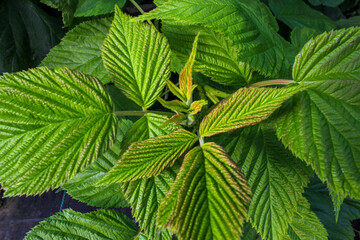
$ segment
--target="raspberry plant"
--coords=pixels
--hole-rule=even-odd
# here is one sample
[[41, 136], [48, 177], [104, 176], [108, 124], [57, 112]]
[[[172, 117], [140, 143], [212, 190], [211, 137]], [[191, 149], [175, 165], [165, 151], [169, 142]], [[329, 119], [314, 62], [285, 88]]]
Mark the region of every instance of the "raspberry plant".
[[[131, 17], [116, 8], [114, 18], [102, 18], [79, 24], [67, 34], [59, 45], [53, 48], [40, 67], [0, 77], [0, 181], [8, 196], [40, 194], [50, 189], [63, 188], [73, 197], [90, 205], [105, 208], [95, 212], [83, 214], [68, 209], [45, 220], [28, 233], [26, 239], [171, 239], [173, 235], [180, 239], [305, 239], [351, 239], [351, 233], [342, 234], [338, 227], [352, 231], [349, 220], [360, 217], [360, 83], [360, 28], [354, 27], [332, 31], [334, 23], [301, 1], [269, 1], [269, 6], [279, 19], [294, 29], [289, 42], [279, 35], [277, 22], [268, 7], [260, 1], [248, 0], [170, 0], [157, 2], [157, 8], [136, 18]], [[288, 3], [294, 3], [317, 20], [310, 25], [308, 20], [284, 15]], [[109, 209], [130, 206], [139, 227], [123, 214]], [[160, 32], [150, 19], [162, 19]], [[171, 72], [178, 73], [178, 82], [171, 76]], [[314, 28], [295, 28], [309, 25]]]

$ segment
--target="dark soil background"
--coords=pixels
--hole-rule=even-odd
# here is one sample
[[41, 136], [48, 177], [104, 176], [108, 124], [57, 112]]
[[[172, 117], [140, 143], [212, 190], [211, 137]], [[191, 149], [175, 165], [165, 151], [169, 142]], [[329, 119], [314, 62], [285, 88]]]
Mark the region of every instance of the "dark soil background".
[[[28, 197], [17, 197], [2, 199], [0, 199], [0, 240], [20, 240], [24, 238], [27, 232], [41, 221], [59, 212], [64, 193], [64, 191], [57, 192], [53, 191], [45, 193], [40, 196]], [[76, 211], [84, 213], [96, 210], [98, 208], [91, 207], [72, 198], [66, 194], [63, 206], [63, 209], [70, 208]], [[131, 208], [123, 208], [116, 211], [122, 212], [131, 218]]]

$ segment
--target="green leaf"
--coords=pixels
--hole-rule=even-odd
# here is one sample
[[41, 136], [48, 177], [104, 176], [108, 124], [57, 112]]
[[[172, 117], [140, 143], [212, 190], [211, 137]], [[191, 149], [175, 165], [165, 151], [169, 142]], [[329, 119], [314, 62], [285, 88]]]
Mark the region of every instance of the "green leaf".
[[0, 6], [0, 76], [5, 72], [14, 72], [31, 68], [36, 67], [46, 55], [51, 48], [59, 42], [65, 31], [62, 27], [62, 23], [60, 19], [56, 19], [50, 16], [39, 7], [34, 1], [22, 0], [13, 0], [9, 1], [1, 1]]
[[146, 177], [151, 177], [160, 174], [164, 169], [173, 165], [178, 158], [198, 140], [197, 135], [182, 129], [180, 129], [172, 133], [142, 141], [133, 143], [123, 155], [114, 167], [109, 173], [101, 182], [101, 184], [129, 181], [136, 180]]
[[360, 26], [360, 16], [355, 16], [345, 19], [341, 19], [337, 21], [338, 29], [343, 28], [349, 28], [355, 26]]
[[320, 32], [313, 28], [303, 27], [305, 28], [301, 28], [295, 27], [291, 33], [291, 41], [292, 45], [296, 48], [297, 52], [299, 52], [307, 42], [311, 39], [316, 37]]
[[79, 0], [41, 0], [39, 1], [49, 6], [57, 9], [62, 12], [63, 21], [65, 25], [66, 26], [70, 26], [73, 20], [77, 5]]
[[170, 50], [166, 40], [155, 28], [155, 27], [145, 23], [138, 23], [130, 22], [131, 17], [123, 13], [116, 6], [115, 17], [108, 36], [105, 40], [103, 47], [103, 59], [106, 67], [116, 84], [124, 91], [125, 95], [134, 101], [140, 106], [146, 109], [154, 103], [165, 85], [165, 79], [170, 78]]
[[275, 110], [280, 107], [285, 100], [301, 89], [297, 87], [291, 87], [289, 88], [283, 88], [279, 89], [275, 88], [241, 88], [227, 99], [219, 103], [201, 122], [199, 132], [202, 137], [211, 136], [223, 132], [234, 130], [243, 127], [255, 124], [265, 119]]
[[150, 239], [156, 239], [163, 240], [161, 239], [172, 240], [172, 235], [170, 231], [165, 229], [159, 230], [156, 226], [156, 219], [158, 215], [158, 209], [161, 202], [170, 188], [171, 185], [174, 181], [176, 176], [176, 172], [171, 168], [164, 170], [160, 175], [154, 177], [133, 181], [122, 183], [123, 191], [132, 208], [132, 214], [140, 224], [140, 227], [145, 230], [145, 232]]
[[167, 226], [174, 229], [180, 239], [237, 239], [241, 234], [243, 225], [243, 221], [246, 217], [247, 208], [250, 200], [250, 189], [244, 176], [240, 171], [238, 166], [228, 157], [226, 152], [219, 146], [212, 142], [195, 148], [190, 151], [185, 157], [184, 161], [179, 173], [160, 207], [159, 211], [158, 222], [160, 226]]
[[139, 230], [134, 222], [123, 213], [116, 212], [115, 210], [106, 210], [102, 209], [89, 213], [82, 213], [76, 212], [71, 209], [65, 209], [65, 210], [54, 215], [41, 222], [28, 233], [24, 240], [50, 239], [55, 240], [96, 239], [102, 239], [125, 240], [134, 239], [139, 232]]
[[91, 206], [107, 208], [114, 208], [127, 207], [128, 205], [122, 193], [121, 186], [119, 183], [110, 184], [99, 187], [94, 185], [99, 181], [102, 180], [115, 164], [121, 156], [122, 153], [120, 144], [127, 130], [132, 126], [132, 121], [121, 119], [119, 121], [117, 132], [117, 138], [115, 144], [105, 153], [99, 157], [96, 161], [65, 183], [62, 187], [73, 198], [86, 203]]
[[306, 199], [302, 197], [299, 202], [297, 210], [290, 223], [289, 222], [289, 227], [287, 231], [287, 235], [284, 238], [284, 240], [328, 240], [328, 235], [326, 230], [314, 212], [310, 209], [310, 205]]
[[97, 79], [66, 69], [51, 70], [44, 67], [12, 74], [5, 74], [0, 80], [0, 181], [6, 190], [5, 195], [10, 196], [25, 194], [39, 194], [51, 188], [56, 188], [94, 161], [111, 146], [115, 137], [116, 117], [113, 111], [114, 106], [109, 96]]
[[50, 53], [47, 56], [42, 62], [42, 65], [51, 68], [56, 68], [67, 67], [73, 70], [77, 70], [89, 75], [97, 77], [103, 84], [110, 82], [110, 78], [103, 64], [101, 56], [101, 47], [110, 27], [112, 19], [110, 18], [99, 19], [85, 22], [78, 25], [75, 28], [68, 32], [58, 45], [51, 49]]
[[321, 34], [314, 39], [308, 42], [297, 56], [293, 68], [293, 80], [300, 82], [307, 82], [332, 79], [333, 80], [360, 80], [360, 28], [350, 28], [348, 29], [343, 29]]
[[154, 18], [158, 18], [166, 20], [174, 20], [194, 24], [202, 24], [203, 26], [212, 28], [217, 31], [224, 33], [227, 38], [232, 41], [234, 47], [238, 48], [239, 52], [238, 59], [248, 64], [255, 69], [265, 75], [276, 75], [288, 63], [284, 57], [282, 39], [277, 33], [278, 27], [275, 19], [266, 5], [258, 0], [244, 0], [240, 1], [234, 0], [199, 0], [195, 1], [179, 0], [169, 0], [154, 10], [137, 18], [137, 20], [144, 20]]
[[[133, 215], [139, 223], [141, 228], [144, 229], [149, 239], [166, 239], [171, 240], [172, 233], [167, 230], [159, 230], [156, 226], [156, 219], [159, 205], [175, 179], [176, 175], [174, 168], [168, 168], [159, 175], [154, 177], [122, 183], [123, 191], [132, 208]], [[151, 138], [171, 133], [179, 128], [178, 126], [166, 123], [169, 120], [166, 117], [154, 114], [146, 114], [135, 123], [125, 135], [122, 144], [123, 149], [127, 149], [132, 143], [142, 141]]]
[[354, 200], [350, 199], [345, 199], [345, 200], [341, 207], [338, 220], [335, 220], [334, 209], [328, 190], [325, 185], [320, 182], [320, 180], [313, 178], [309, 186], [305, 191], [305, 196], [310, 202], [312, 211], [317, 215], [320, 220], [324, 225], [329, 235], [328, 238], [330, 240], [354, 240], [355, 235], [351, 223], [352, 220], [360, 219], [360, 208], [356, 207], [356, 203], [359, 207], [359, 201]]
[[269, 0], [269, 5], [271, 9], [275, 14], [276, 18], [288, 25], [289, 27], [293, 28], [297, 27], [301, 28], [306, 27], [313, 28], [321, 32], [330, 30], [336, 28], [336, 23], [326, 16], [320, 12], [313, 9], [309, 6], [302, 0]]
[[224, 146], [229, 153], [232, 159], [237, 162], [249, 181], [253, 194], [248, 213], [248, 218], [257, 231], [259, 232], [263, 239], [282, 239], [288, 228], [288, 225], [295, 213], [303, 191], [303, 187], [307, 185], [311, 170], [304, 165], [300, 160], [295, 158], [277, 139], [273, 130], [261, 124], [251, 127], [244, 128], [230, 134], [221, 135], [217, 136], [219, 144]]
[[287, 147], [297, 156], [308, 164], [310, 164], [322, 181], [326, 181], [332, 190], [344, 196], [349, 196], [360, 199], [360, 180], [360, 140], [359, 136], [360, 128], [360, 82], [348, 80], [330, 80], [326, 81], [318, 81], [310, 85], [311, 88], [291, 98], [280, 112], [282, 112], [277, 121], [277, 134], [284, 144]]
[[[162, 21], [162, 31], [169, 41], [170, 47], [184, 63], [191, 51], [193, 39], [195, 38], [196, 34], [200, 32], [194, 68], [195, 70], [200, 71], [207, 76], [211, 77], [215, 81], [222, 84], [228, 84], [238, 86], [243, 86], [251, 80], [253, 71], [250, 66], [238, 60], [239, 50], [233, 47], [230, 41], [221, 34], [214, 31], [208, 28], [203, 27], [199, 25], [193, 25], [171, 21]], [[177, 40], [181, 38], [181, 42]]]
[[322, 5], [324, 5], [330, 7], [336, 7], [345, 1], [343, 0], [309, 0], [310, 3], [315, 6]]
[[116, 4], [119, 8], [121, 8], [125, 5], [126, 1], [127, 0], [79, 0], [74, 16], [77, 17], [85, 17], [98, 15], [111, 13], [114, 12], [114, 8]]

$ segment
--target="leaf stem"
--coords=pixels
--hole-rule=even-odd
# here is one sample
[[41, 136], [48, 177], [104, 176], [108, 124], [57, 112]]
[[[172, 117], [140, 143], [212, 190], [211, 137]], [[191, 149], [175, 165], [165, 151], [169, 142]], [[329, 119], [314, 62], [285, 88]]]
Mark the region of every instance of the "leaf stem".
[[[145, 14], [145, 13], [141, 7], [140, 4], [139, 6], [135, 0], [130, 0], [130, 1], [137, 9], [141, 14]], [[149, 20], [146, 21], [151, 25], [152, 25], [156, 28], [154, 24]]]
[[295, 83], [296, 82], [292, 80], [276, 79], [274, 80], [269, 80], [256, 83], [250, 85], [249, 87], [253, 87], [251, 88], [257, 87], [261, 87], [273, 85], [286, 85], [291, 83]]
[[143, 116], [148, 113], [158, 114], [159, 115], [171, 116], [174, 114], [170, 112], [155, 111], [147, 110], [143, 111], [117, 111], [114, 113], [118, 116]]

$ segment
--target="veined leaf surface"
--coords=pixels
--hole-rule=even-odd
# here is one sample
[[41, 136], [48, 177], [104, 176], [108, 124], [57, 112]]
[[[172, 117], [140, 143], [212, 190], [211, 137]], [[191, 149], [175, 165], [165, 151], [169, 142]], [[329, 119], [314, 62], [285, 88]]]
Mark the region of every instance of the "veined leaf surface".
[[106, 175], [117, 162], [122, 153], [121, 146], [121, 142], [128, 129], [132, 126], [132, 122], [124, 119], [120, 119], [118, 124], [116, 141], [112, 147], [107, 152], [103, 154], [93, 163], [72, 178], [61, 187], [66, 190], [69, 195], [73, 198], [86, 203], [91, 206], [107, 208], [115, 208], [126, 207], [129, 205], [125, 199], [124, 195], [122, 194], [121, 183], [114, 183], [101, 186], [96, 186], [96, 183], [103, 179]]
[[275, 88], [241, 88], [227, 99], [219, 103], [201, 122], [199, 132], [201, 136], [211, 136], [219, 133], [228, 131], [255, 124], [265, 119], [275, 110], [288, 98], [301, 89], [297, 87], [291, 87], [289, 88], [283, 88], [279, 89]]
[[[144, 230], [149, 239], [164, 240], [171, 240], [172, 233], [168, 230], [159, 230], [156, 226], [156, 219], [159, 205], [175, 179], [176, 175], [174, 168], [168, 168], [160, 174], [154, 177], [122, 183], [122, 188], [125, 195], [132, 208], [133, 215], [139, 223], [141, 228]], [[168, 118], [166, 117], [154, 114], [147, 114], [134, 123], [134, 124], [125, 135], [122, 143], [122, 147], [125, 151], [132, 143], [137, 142], [171, 133], [179, 128], [178, 126], [167, 123]]]
[[97, 79], [65, 69], [52, 70], [44, 67], [12, 74], [6, 74], [0, 78], [0, 181], [6, 190], [6, 196], [39, 194], [51, 188], [56, 188], [96, 159], [111, 146], [115, 137], [116, 117], [113, 111], [114, 106], [109, 96]]
[[355, 27], [353, 28], [343, 29], [321, 34], [314, 39], [308, 42], [297, 56], [293, 68], [293, 80], [300, 82], [309, 82], [323, 80], [360, 80], [360, 27]]
[[289, 229], [288, 227], [287, 233], [284, 237], [284, 240], [328, 240], [328, 235], [326, 230], [314, 212], [310, 209], [310, 205], [305, 197], [301, 197], [298, 206], [297, 210], [295, 214], [289, 224]]
[[299, 27], [299, 28], [308, 27], [316, 29], [321, 32], [330, 30], [336, 28], [336, 23], [326, 16], [319, 11], [313, 9], [309, 6], [302, 0], [269, 0], [269, 5], [271, 9], [279, 20], [283, 22], [292, 28]]
[[146, 177], [151, 177], [159, 174], [166, 168], [172, 166], [179, 157], [198, 140], [196, 135], [183, 129], [181, 129], [172, 133], [142, 141], [133, 143], [116, 164], [105, 178], [101, 182], [102, 184], [135, 180]]
[[301, 159], [310, 164], [322, 181], [326, 181], [332, 190], [344, 196], [349, 196], [355, 198], [360, 199], [360, 160], [360, 140], [359, 136], [360, 128], [360, 81], [342, 80], [330, 80], [326, 81], [321, 81], [311, 84], [311, 88], [293, 97], [285, 106], [282, 110], [283, 114], [277, 119], [277, 134], [284, 144], [287, 147], [297, 156]]
[[232, 159], [237, 162], [249, 181], [253, 195], [249, 208], [248, 214], [248, 218], [263, 239], [274, 240], [282, 240], [284, 235], [288, 229], [288, 225], [295, 213], [302, 195], [303, 189], [308, 184], [309, 175], [313, 172], [303, 162], [293, 156], [290, 151], [285, 149], [276, 137], [275, 131], [261, 124], [254, 126], [241, 129], [230, 134], [220, 135], [216, 137], [220, 145], [223, 145], [230, 155]]
[[[253, 70], [251, 69], [249, 65], [239, 61], [238, 58], [238, 49], [233, 47], [230, 41], [221, 34], [203, 26], [187, 24], [168, 20], [162, 22], [162, 31], [169, 41], [172, 50], [184, 63], [191, 51], [193, 40], [198, 33], [200, 32], [197, 49], [196, 58], [194, 69], [200, 71], [207, 76], [211, 77], [215, 81], [222, 84], [228, 84], [238, 86], [242, 86], [251, 80]], [[177, 40], [181, 38], [181, 42]]]
[[165, 79], [168, 79], [170, 75], [170, 49], [165, 38], [152, 26], [146, 23], [140, 23], [130, 22], [131, 17], [123, 13], [116, 7], [114, 20], [110, 29], [109, 35], [105, 40], [103, 47], [103, 59], [106, 67], [116, 84], [124, 91], [125, 95], [134, 101], [140, 106], [146, 109], [154, 103], [165, 85]]
[[182, 166], [179, 173], [164, 200], [161, 204], [159, 211], [158, 222], [160, 226], [168, 226], [174, 229], [180, 239], [237, 239], [241, 234], [243, 225], [243, 221], [246, 217], [247, 208], [249, 203], [251, 192], [247, 182], [236, 164], [228, 157], [226, 152], [219, 146], [212, 142], [206, 143], [201, 147], [197, 147], [193, 149], [186, 155]]
[[56, 240], [95, 239], [124, 240], [134, 239], [139, 232], [139, 230], [135, 223], [123, 213], [116, 212], [115, 210], [107, 210], [101, 209], [95, 212], [87, 213], [82, 213], [76, 212], [71, 209], [66, 209], [54, 215], [41, 222], [29, 232], [25, 238], [25, 240], [49, 239]]
[[51, 68], [56, 68], [67, 67], [73, 70], [77, 70], [89, 75], [97, 77], [104, 84], [105, 84], [111, 81], [109, 75], [104, 67], [101, 55], [101, 48], [105, 38], [107, 35], [111, 24], [112, 18], [104, 18], [85, 22], [78, 25], [75, 28], [68, 32], [58, 45], [51, 49], [46, 58], [42, 61], [42, 65]]
[[248, 64], [260, 72], [265, 75], [274, 75], [280, 71], [284, 65], [289, 65], [283, 54], [283, 46], [281, 38], [277, 33], [278, 27], [275, 19], [265, 4], [258, 0], [199, 0], [195, 1], [181, 0], [169, 0], [159, 6], [154, 10], [138, 17], [137, 20], [143, 20], [157, 18], [168, 20], [174, 20], [194, 24], [202, 24], [203, 26], [212, 28], [217, 31], [224, 33], [227, 38], [232, 41], [234, 47], [239, 48], [239, 54], [238, 59]]

